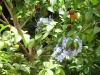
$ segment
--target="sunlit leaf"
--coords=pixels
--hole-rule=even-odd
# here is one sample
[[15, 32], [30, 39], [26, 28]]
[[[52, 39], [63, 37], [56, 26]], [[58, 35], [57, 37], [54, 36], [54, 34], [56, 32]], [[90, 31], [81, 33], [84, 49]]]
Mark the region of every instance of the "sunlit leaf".
[[100, 10], [93, 9], [92, 13], [93, 12], [97, 17], [100, 17]]
[[39, 32], [35, 35], [35, 39], [37, 39], [41, 37], [43, 35], [41, 34], [43, 33]]
[[94, 28], [94, 34], [98, 33], [99, 31], [100, 33], [100, 27], [97, 26], [97, 24]]
[[87, 12], [86, 11], [85, 16], [86, 21], [90, 19], [92, 16], [93, 15], [92, 12]]
[[2, 10], [2, 6], [0, 4], [0, 10]]
[[38, 74], [39, 75], [45, 75], [46, 71], [45, 70], [41, 70]]
[[4, 44], [4, 42], [0, 41], [0, 50], [3, 48]]
[[89, 0], [91, 1], [93, 5], [97, 5], [99, 1], [100, 0]]
[[1, 26], [0, 31], [1, 32], [9, 26], [5, 26], [2, 24], [0, 24], [0, 28]]
[[15, 44], [19, 42], [22, 38], [19, 34], [17, 35], [15, 35], [14, 42]]
[[99, 56], [100, 56], [100, 48], [99, 46], [96, 50], [96, 55]]
[[50, 4], [53, 6], [56, 4], [57, 0], [50, 0]]
[[44, 74], [47, 75], [54, 75], [53, 71], [49, 69], [46, 70], [48, 71]]
[[44, 33], [44, 35], [42, 37], [42, 39], [44, 39], [48, 36], [50, 32], [48, 32]]
[[66, 10], [67, 10], [73, 0], [66, 0], [65, 2]]
[[54, 11], [53, 7], [48, 7], [48, 9], [49, 11], [54, 13]]

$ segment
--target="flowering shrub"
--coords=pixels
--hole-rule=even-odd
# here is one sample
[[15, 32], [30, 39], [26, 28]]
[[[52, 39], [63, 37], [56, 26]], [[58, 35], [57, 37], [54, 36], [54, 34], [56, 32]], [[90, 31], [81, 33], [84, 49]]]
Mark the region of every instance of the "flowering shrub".
[[[100, 71], [100, 59], [99, 61], [100, 55], [100, 1], [98, 0], [21, 0], [1, 0], [0, 3], [0, 75], [99, 75]], [[38, 20], [36, 22], [36, 19], [40, 19]]]

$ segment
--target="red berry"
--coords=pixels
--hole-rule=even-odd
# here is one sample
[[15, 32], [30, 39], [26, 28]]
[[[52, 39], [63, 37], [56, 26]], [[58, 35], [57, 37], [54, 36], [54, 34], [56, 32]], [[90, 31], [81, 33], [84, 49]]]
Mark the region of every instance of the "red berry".
[[73, 51], [75, 48], [75, 46], [73, 44], [70, 46]]
[[49, 14], [50, 13], [46, 12], [45, 15], [48, 16]]
[[74, 11], [69, 11], [70, 16], [71, 15], [74, 15]]
[[32, 10], [32, 8], [29, 9]]
[[40, 11], [40, 8], [36, 7], [38, 8], [35, 8], [36, 11]]
[[67, 29], [71, 30], [71, 25], [69, 25], [68, 24]]

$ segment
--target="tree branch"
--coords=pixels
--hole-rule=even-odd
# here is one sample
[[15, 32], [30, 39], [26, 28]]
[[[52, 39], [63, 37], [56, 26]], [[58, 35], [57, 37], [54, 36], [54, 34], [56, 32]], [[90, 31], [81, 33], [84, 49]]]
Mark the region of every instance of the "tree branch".
[[30, 60], [30, 56], [25, 47], [19, 42], [20, 43], [18, 43], [27, 56]]
[[4, 3], [11, 16], [12, 18], [13, 16], [11, 10], [11, 9], [7, 4], [5, 0], [3, 0]]
[[4, 23], [2, 24], [8, 24], [6, 22], [1, 19], [0, 18], [0, 22]]
[[10, 24], [8, 20], [7, 20], [2, 11], [1, 10], [1, 15], [2, 17], [9, 26]]

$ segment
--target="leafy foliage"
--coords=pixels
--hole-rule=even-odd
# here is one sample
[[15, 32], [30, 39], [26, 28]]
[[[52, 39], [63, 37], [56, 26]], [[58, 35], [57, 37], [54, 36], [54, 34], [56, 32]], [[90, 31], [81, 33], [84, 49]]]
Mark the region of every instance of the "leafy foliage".
[[[4, 0], [1, 2], [0, 9], [0, 75], [99, 75], [100, 69], [100, 64], [99, 60], [100, 56], [100, 6], [100, 1], [98, 0], [40, 0]], [[56, 47], [56, 51], [55, 50], [55, 46], [59, 45], [58, 44], [60, 45], [59, 48], [63, 48], [62, 44], [66, 47], [62, 50], [67, 51], [69, 48], [68, 52], [64, 55], [63, 51], [59, 51], [58, 47]], [[64, 58], [62, 62], [60, 62], [56, 60], [59, 54], [61, 54], [62, 52], [61, 58]], [[62, 40], [64, 36], [66, 39], [70, 38], [73, 39], [66, 42], [66, 40]], [[57, 53], [55, 57], [51, 57], [53, 52]], [[6, 16], [4, 10], [6, 10], [10, 13], [6, 14], [9, 16]], [[79, 39], [82, 41], [82, 47], [80, 48], [80, 43]], [[81, 49], [83, 50], [79, 53], [77, 49]], [[67, 56], [72, 56], [72, 57], [68, 59]], [[76, 39], [77, 36], [80, 37]], [[4, 5], [2, 3], [3, 1]]]

